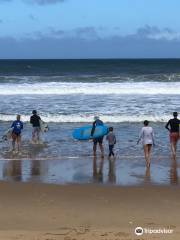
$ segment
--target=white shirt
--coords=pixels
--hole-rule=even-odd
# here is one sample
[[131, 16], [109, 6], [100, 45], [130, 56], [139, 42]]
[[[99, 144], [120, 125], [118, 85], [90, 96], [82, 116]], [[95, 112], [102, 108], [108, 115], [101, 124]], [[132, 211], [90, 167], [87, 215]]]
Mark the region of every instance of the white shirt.
[[146, 126], [142, 128], [139, 136], [139, 140], [142, 140], [143, 145], [149, 144], [153, 144], [154, 142], [154, 132], [152, 127]]

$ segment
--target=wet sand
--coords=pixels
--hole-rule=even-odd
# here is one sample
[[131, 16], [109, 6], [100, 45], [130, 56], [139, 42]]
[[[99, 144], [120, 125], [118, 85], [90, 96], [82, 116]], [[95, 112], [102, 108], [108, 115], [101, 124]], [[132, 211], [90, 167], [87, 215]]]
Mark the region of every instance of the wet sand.
[[0, 180], [8, 181], [41, 183], [62, 184], [81, 184], [92, 183], [110, 185], [129, 186], [152, 185], [179, 185], [180, 181], [179, 180], [180, 173], [179, 164], [179, 158], [175, 161], [165, 156], [162, 156], [158, 158], [153, 157], [150, 169], [146, 169], [145, 161], [143, 156], [122, 156], [118, 157], [114, 160], [109, 161], [107, 157], [103, 159], [99, 157], [95, 158], [90, 156], [86, 157], [75, 156], [73, 157], [59, 157], [59, 159], [47, 158], [38, 159], [38, 160], [20, 158], [18, 159], [0, 160]]
[[[180, 240], [180, 191], [178, 187], [154, 187], [150, 186], [136, 187], [99, 186], [95, 185], [68, 185], [62, 186], [46, 184], [20, 183], [12, 183], [0, 182], [0, 189], [1, 194], [0, 203], [0, 239], [7, 240], [13, 239], [20, 240], [87, 240], [129, 240], [134, 239], [138, 240], [149, 239], [163, 239]], [[141, 236], [135, 236], [134, 229], [138, 226], [150, 229], [155, 229], [164, 228], [173, 230], [173, 234], [145, 234]]]

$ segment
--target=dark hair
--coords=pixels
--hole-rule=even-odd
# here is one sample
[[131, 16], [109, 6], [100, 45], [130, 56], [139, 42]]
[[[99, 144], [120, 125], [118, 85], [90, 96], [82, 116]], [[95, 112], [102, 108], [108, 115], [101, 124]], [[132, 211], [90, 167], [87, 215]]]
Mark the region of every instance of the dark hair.
[[145, 120], [144, 123], [145, 126], [148, 126], [149, 122], [148, 120]]
[[113, 127], [109, 127], [109, 131], [113, 131]]
[[38, 111], [34, 110], [33, 109], [32, 114], [37, 114], [37, 112]]
[[178, 116], [178, 113], [177, 112], [173, 112], [173, 116], [176, 117]]

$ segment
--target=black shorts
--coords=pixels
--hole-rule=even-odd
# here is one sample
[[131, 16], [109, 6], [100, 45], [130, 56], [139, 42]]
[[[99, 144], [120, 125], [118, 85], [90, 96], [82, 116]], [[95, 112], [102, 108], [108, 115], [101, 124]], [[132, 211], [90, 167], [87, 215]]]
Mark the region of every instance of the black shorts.
[[21, 134], [21, 133], [12, 132], [12, 138], [15, 140], [22, 135]]
[[97, 143], [102, 144], [103, 142], [103, 137], [101, 137], [93, 139], [94, 144], [96, 145]]

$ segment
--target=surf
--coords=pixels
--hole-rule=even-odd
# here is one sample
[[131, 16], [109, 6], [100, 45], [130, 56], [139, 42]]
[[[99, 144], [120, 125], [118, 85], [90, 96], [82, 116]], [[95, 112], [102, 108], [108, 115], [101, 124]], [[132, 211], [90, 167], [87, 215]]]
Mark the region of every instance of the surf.
[[17, 95], [82, 95], [80, 94], [87, 95], [180, 95], [180, 82], [121, 82], [117, 83], [103, 82], [95, 83], [73, 82], [48, 82], [44, 83], [38, 83], [30, 84], [26, 83], [22, 84], [16, 84], [12, 83], [4, 84], [0, 83], [0, 96]]

